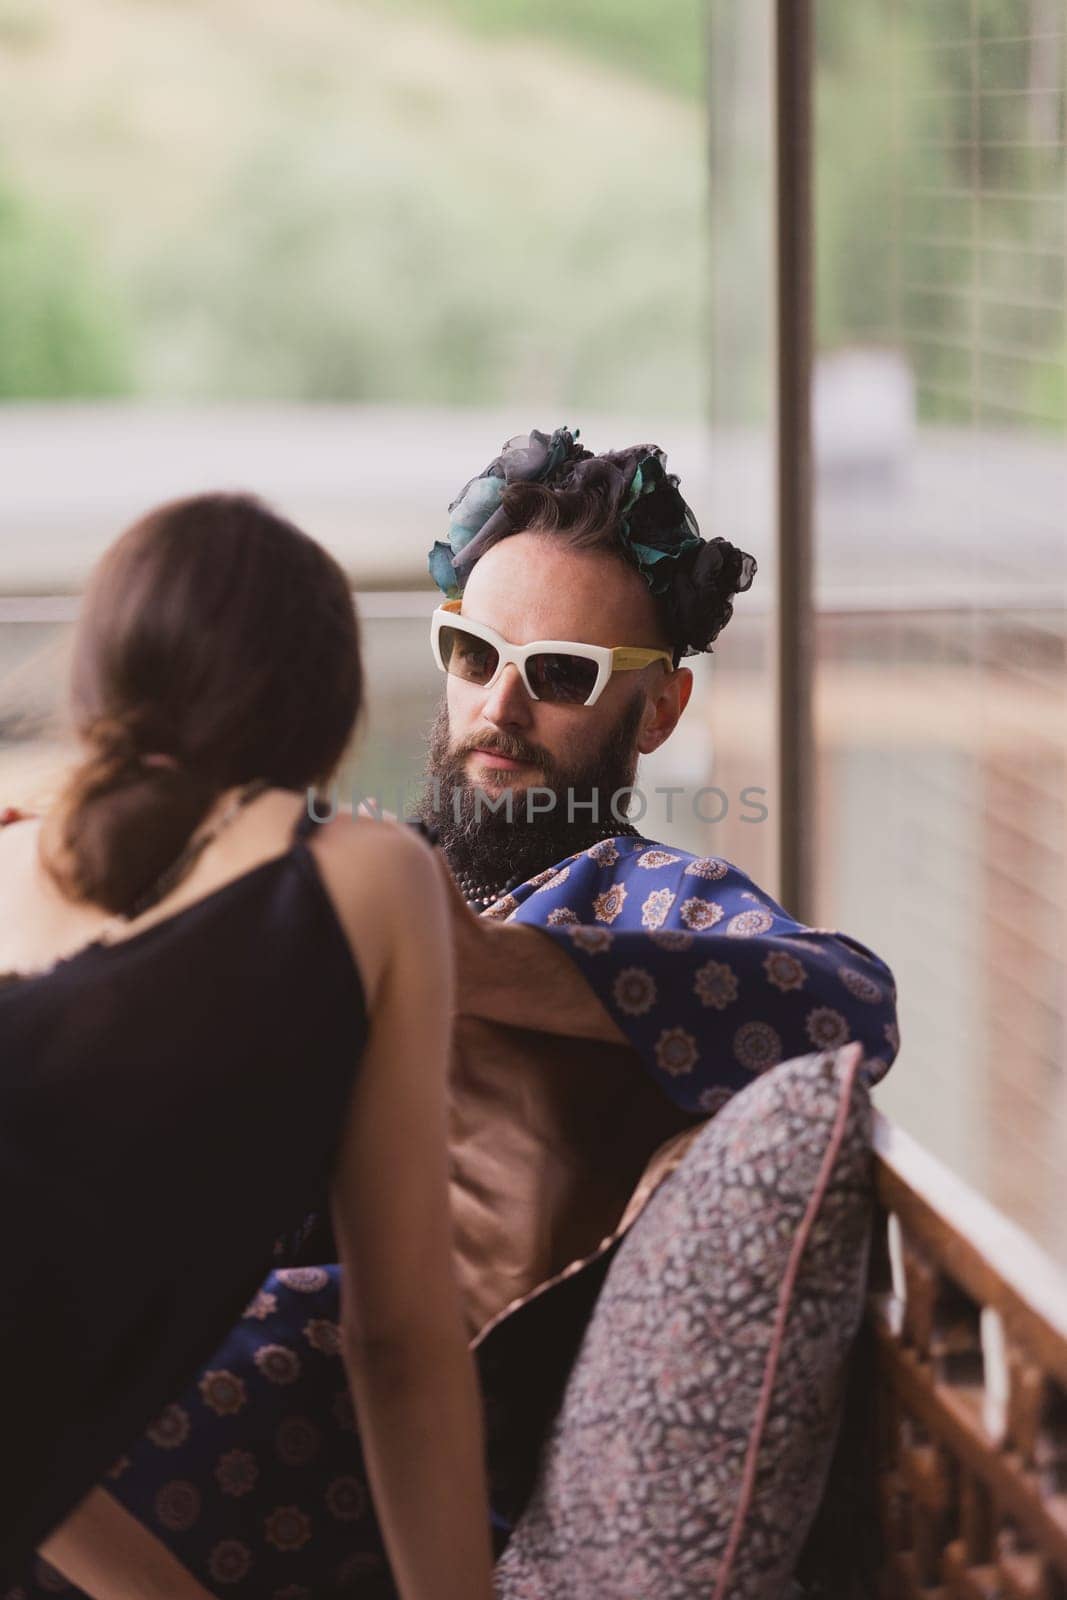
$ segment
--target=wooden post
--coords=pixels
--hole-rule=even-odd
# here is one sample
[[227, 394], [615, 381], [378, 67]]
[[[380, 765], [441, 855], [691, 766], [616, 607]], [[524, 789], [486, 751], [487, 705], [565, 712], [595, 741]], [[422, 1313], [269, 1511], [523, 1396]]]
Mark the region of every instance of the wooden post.
[[777, 396], [777, 546], [778, 592], [776, 635], [776, 675], [778, 816], [778, 898], [795, 917], [814, 924], [814, 734], [812, 710], [814, 635], [812, 580], [812, 484], [811, 389], [813, 358], [813, 247], [812, 112], [814, 60], [813, 0], [776, 0], [775, 45]]

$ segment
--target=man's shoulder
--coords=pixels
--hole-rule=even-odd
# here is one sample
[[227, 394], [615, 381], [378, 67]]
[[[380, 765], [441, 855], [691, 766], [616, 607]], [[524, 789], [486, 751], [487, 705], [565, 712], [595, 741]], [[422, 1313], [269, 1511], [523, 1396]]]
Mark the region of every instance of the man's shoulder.
[[745, 870], [721, 854], [697, 853], [676, 844], [657, 840], [643, 835], [619, 835], [603, 841], [583, 853], [587, 856], [602, 862], [608, 857], [623, 870], [632, 869], [651, 872], [674, 868], [676, 874], [710, 882], [730, 882], [739, 887], [759, 890], [759, 886]]
[[711, 882], [729, 881], [738, 887], [759, 890], [759, 885], [742, 869], [723, 855], [698, 853], [677, 845], [637, 834], [619, 834], [606, 837], [547, 866], [523, 882], [519, 887], [540, 887], [549, 883], [562, 883], [564, 874], [571, 876], [612, 868], [619, 873], [638, 872], [662, 872], [673, 868], [675, 873]]
[[[656, 928], [672, 907], [699, 920], [700, 927], [711, 926], [728, 912], [759, 912], [767, 925], [772, 917], [792, 926], [794, 921], [751, 877], [724, 856], [698, 853], [641, 835], [620, 834], [606, 837], [531, 876], [493, 908], [493, 915], [510, 916], [525, 908], [519, 920], [568, 920], [568, 911], [579, 921], [587, 903], [598, 920], [627, 908], [623, 921], [628, 921], [631, 907], [641, 905], [643, 927]], [[696, 902], [711, 899], [708, 909]], [[610, 904], [604, 898], [613, 890]]]

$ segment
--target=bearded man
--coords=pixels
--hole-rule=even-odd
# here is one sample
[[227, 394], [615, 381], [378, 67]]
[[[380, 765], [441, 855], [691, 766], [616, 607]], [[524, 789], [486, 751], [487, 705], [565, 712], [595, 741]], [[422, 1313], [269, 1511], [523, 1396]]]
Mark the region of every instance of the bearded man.
[[[466, 902], [489, 919], [541, 926], [571, 956], [672, 1096], [692, 1112], [714, 1110], [746, 1077], [794, 1054], [860, 1040], [871, 1078], [883, 1075], [898, 1048], [892, 976], [872, 950], [840, 932], [804, 928], [744, 873], [720, 857], [699, 857], [646, 838], [626, 816], [640, 760], [671, 737], [690, 698], [694, 677], [682, 658], [710, 650], [757, 571], [754, 559], [722, 538], [704, 541], [660, 450], [648, 444], [594, 456], [563, 429], [515, 439], [454, 501], [449, 539], [431, 550], [430, 571], [447, 596], [431, 621], [434, 656], [448, 679], [430, 732], [427, 786], [416, 809], [423, 828], [434, 830]], [[643, 1004], [640, 980], [619, 984], [623, 963], [641, 958], [656, 968], [656, 1000]], [[699, 1019], [691, 1052], [677, 1030], [690, 1019]], [[673, 1030], [671, 1042], [651, 1031], [665, 1022]]]
[[[448, 597], [432, 621], [435, 657], [450, 678], [429, 739], [430, 784], [418, 812], [434, 825], [467, 901], [484, 907], [545, 867], [606, 836], [638, 834], [625, 816], [639, 758], [668, 739], [690, 697], [693, 673], [678, 665], [682, 655], [708, 648], [731, 614], [733, 594], [751, 584], [756, 562], [723, 540], [704, 543], [660, 451], [650, 446], [593, 457], [564, 429], [511, 441], [484, 474], [467, 484], [453, 505], [449, 542], [434, 544], [429, 569]], [[522, 659], [506, 659], [507, 644], [526, 651]]]

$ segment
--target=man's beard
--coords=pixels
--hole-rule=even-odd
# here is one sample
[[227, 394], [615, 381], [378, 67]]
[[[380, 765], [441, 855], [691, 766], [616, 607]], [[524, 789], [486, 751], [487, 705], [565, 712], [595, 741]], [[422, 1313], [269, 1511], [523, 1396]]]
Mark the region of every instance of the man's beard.
[[[435, 829], [455, 875], [467, 874], [490, 887], [513, 879], [519, 882], [581, 848], [624, 818], [629, 796], [618, 792], [632, 788], [637, 766], [636, 734], [645, 698], [637, 693], [598, 751], [572, 766], [556, 761], [544, 749], [501, 730], [486, 732], [451, 749], [447, 705], [443, 697], [430, 730], [427, 763], [428, 783], [414, 810], [416, 815]], [[535, 785], [511, 786], [511, 816], [502, 800], [507, 784], [480, 787], [469, 783], [463, 767], [474, 749], [490, 750], [512, 760], [530, 762], [541, 770]], [[528, 811], [528, 787], [552, 791], [556, 802], [551, 810], [536, 809], [548, 802], [543, 792], [530, 797], [532, 816]], [[613, 812], [611, 801], [619, 795]]]

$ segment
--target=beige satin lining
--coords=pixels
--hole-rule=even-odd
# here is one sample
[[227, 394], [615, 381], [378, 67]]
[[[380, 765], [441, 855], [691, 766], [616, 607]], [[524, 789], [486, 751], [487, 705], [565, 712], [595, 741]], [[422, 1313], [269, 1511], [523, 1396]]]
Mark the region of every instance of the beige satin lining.
[[564, 950], [538, 928], [478, 917], [468, 908], [446, 872], [455, 939], [457, 980], [450, 1116], [450, 1159], [457, 1271], [471, 1338], [484, 1334], [494, 1319], [604, 1250], [632, 1223], [659, 1182], [673, 1169], [701, 1125], [672, 1104], [649, 1076], [636, 1053]]

